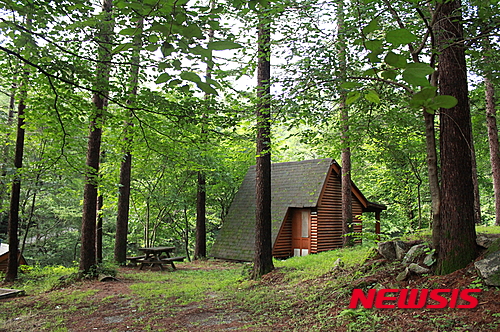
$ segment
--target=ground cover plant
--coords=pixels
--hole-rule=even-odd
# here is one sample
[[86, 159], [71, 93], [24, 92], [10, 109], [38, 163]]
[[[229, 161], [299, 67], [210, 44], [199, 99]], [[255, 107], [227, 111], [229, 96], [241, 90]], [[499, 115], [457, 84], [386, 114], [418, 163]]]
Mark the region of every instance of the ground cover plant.
[[[273, 262], [277, 268], [257, 281], [248, 279], [250, 264], [213, 260], [179, 263], [176, 270], [160, 271], [156, 268], [140, 270], [136, 267], [116, 267], [118, 281], [102, 282], [95, 280], [73, 280], [62, 277], [77, 271], [60, 267], [35, 269], [23, 274], [18, 283], [2, 285], [26, 290], [26, 296], [0, 300], [0, 331], [221, 331], [226, 330], [249, 331], [498, 331], [500, 307], [500, 289], [485, 286], [472, 265], [445, 276], [426, 275], [399, 282], [395, 277], [404, 268], [400, 263], [384, 261], [373, 255], [371, 244]], [[367, 289], [372, 288], [460, 288], [481, 288], [477, 307], [473, 309], [348, 309], [353, 288]]]

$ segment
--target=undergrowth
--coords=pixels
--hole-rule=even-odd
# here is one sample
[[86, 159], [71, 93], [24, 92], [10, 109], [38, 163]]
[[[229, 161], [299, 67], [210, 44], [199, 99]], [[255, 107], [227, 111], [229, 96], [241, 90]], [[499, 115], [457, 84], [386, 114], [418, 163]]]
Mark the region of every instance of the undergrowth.
[[[362, 279], [381, 275], [381, 268], [386, 273], [397, 274], [396, 267], [390, 264], [374, 264], [368, 267], [362, 267], [363, 262], [373, 253], [371, 247], [361, 245], [302, 257], [296, 257], [285, 260], [274, 260], [275, 270], [257, 281], [246, 278], [250, 264], [230, 263], [210, 260], [194, 263], [179, 263], [176, 271], [153, 271], [128, 269], [116, 277], [129, 279], [131, 293], [123, 296], [139, 311], [146, 310], [151, 314], [163, 315], [165, 311], [173, 315], [184, 310], [186, 306], [202, 308], [208, 303], [222, 312], [232, 310], [245, 313], [245, 327], [256, 330], [305, 331], [377, 331], [380, 325], [392, 326], [394, 331], [411, 332], [391, 323], [394, 313], [362, 309], [348, 309], [348, 302], [353, 286]], [[11, 301], [2, 303], [4, 310], [0, 315], [0, 322], [11, 321], [11, 317], [29, 317], [56, 309], [58, 315], [46, 319], [45, 330], [64, 331], [63, 325], [65, 320], [70, 320], [75, 310], [98, 310], [99, 304], [91, 301], [94, 294], [93, 290], [79, 291], [77, 281], [67, 278], [77, 272], [77, 267], [32, 267], [27, 269], [11, 287], [25, 290], [28, 297], [45, 294], [44, 301], [37, 305], [25, 306], [22, 301]], [[399, 313], [420, 324], [424, 324], [438, 330], [453, 330], [472, 327], [473, 322], [467, 322], [462, 318], [456, 317], [454, 312], [442, 314], [420, 316], [416, 313], [403, 312]], [[442, 288], [441, 284], [434, 285], [432, 279], [426, 279], [417, 287]], [[430, 231], [423, 231], [409, 239], [424, 239], [430, 235]], [[471, 282], [470, 288], [483, 288], [480, 278]], [[491, 233], [491, 227], [485, 228], [478, 227], [478, 233]], [[110, 297], [100, 302], [111, 303], [114, 299]], [[447, 322], [445, 317], [453, 318], [453, 324]], [[499, 326], [490, 323], [493, 330]], [[70, 283], [76, 283], [69, 288]]]

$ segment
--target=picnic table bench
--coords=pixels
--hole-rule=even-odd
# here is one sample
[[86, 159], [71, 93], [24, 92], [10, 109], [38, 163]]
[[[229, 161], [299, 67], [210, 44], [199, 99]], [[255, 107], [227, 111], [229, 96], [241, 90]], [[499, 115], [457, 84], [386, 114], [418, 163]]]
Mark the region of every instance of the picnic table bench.
[[144, 259], [145, 257], [145, 255], [141, 255], [137, 256], [127, 256], [126, 259], [129, 260], [131, 264], [136, 265], [139, 259]]
[[144, 256], [137, 256], [136, 262], [141, 263], [140, 270], [146, 265], [149, 264], [152, 268], [155, 264], [159, 266], [162, 271], [163, 269], [163, 264], [170, 264], [175, 271], [176, 268], [174, 262], [177, 261], [183, 261], [186, 257], [181, 256], [177, 257], [171, 257], [171, 255], [175, 249], [175, 247], [153, 247], [139, 248], [138, 250], [144, 252]]

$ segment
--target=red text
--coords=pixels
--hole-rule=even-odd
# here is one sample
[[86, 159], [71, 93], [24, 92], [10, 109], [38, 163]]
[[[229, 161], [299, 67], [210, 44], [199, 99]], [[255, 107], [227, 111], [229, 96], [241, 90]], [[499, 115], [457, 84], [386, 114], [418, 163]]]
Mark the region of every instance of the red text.
[[[370, 289], [366, 295], [362, 289], [354, 289], [351, 298], [349, 308], [357, 308], [359, 303], [365, 308], [384, 308], [386, 309], [399, 308], [474, 308], [478, 305], [478, 300], [470, 294], [481, 292], [481, 289], [435, 289], [431, 290], [427, 289], [380, 289], [382, 290]], [[428, 303], [428, 299], [433, 300]]]

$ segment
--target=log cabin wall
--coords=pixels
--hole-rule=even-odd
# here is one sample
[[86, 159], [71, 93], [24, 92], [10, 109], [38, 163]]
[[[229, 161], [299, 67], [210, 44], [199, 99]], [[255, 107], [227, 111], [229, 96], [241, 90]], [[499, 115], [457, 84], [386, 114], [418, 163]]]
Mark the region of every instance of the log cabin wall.
[[[4, 254], [0, 256], [0, 271], [5, 272], [7, 271], [9, 255], [8, 251], [7, 253]], [[19, 265], [27, 265], [27, 263], [24, 257], [19, 253], [18, 256], [19, 261]]]
[[[343, 241], [341, 194], [341, 183], [335, 171], [331, 170], [329, 174], [317, 208], [317, 239], [314, 252], [320, 252], [342, 247]], [[362, 228], [360, 220], [355, 216], [362, 215], [363, 206], [357, 197], [353, 193], [352, 198], [352, 203], [353, 221], [355, 222], [354, 231], [360, 232]]]
[[318, 225], [317, 210], [313, 210], [310, 217], [310, 235], [311, 239], [310, 250], [311, 253], [316, 253], [318, 252], [317, 248], [318, 238]]
[[283, 222], [278, 235], [275, 243], [273, 249], [272, 255], [276, 258], [287, 258], [292, 256], [292, 218], [293, 212], [289, 209]]

